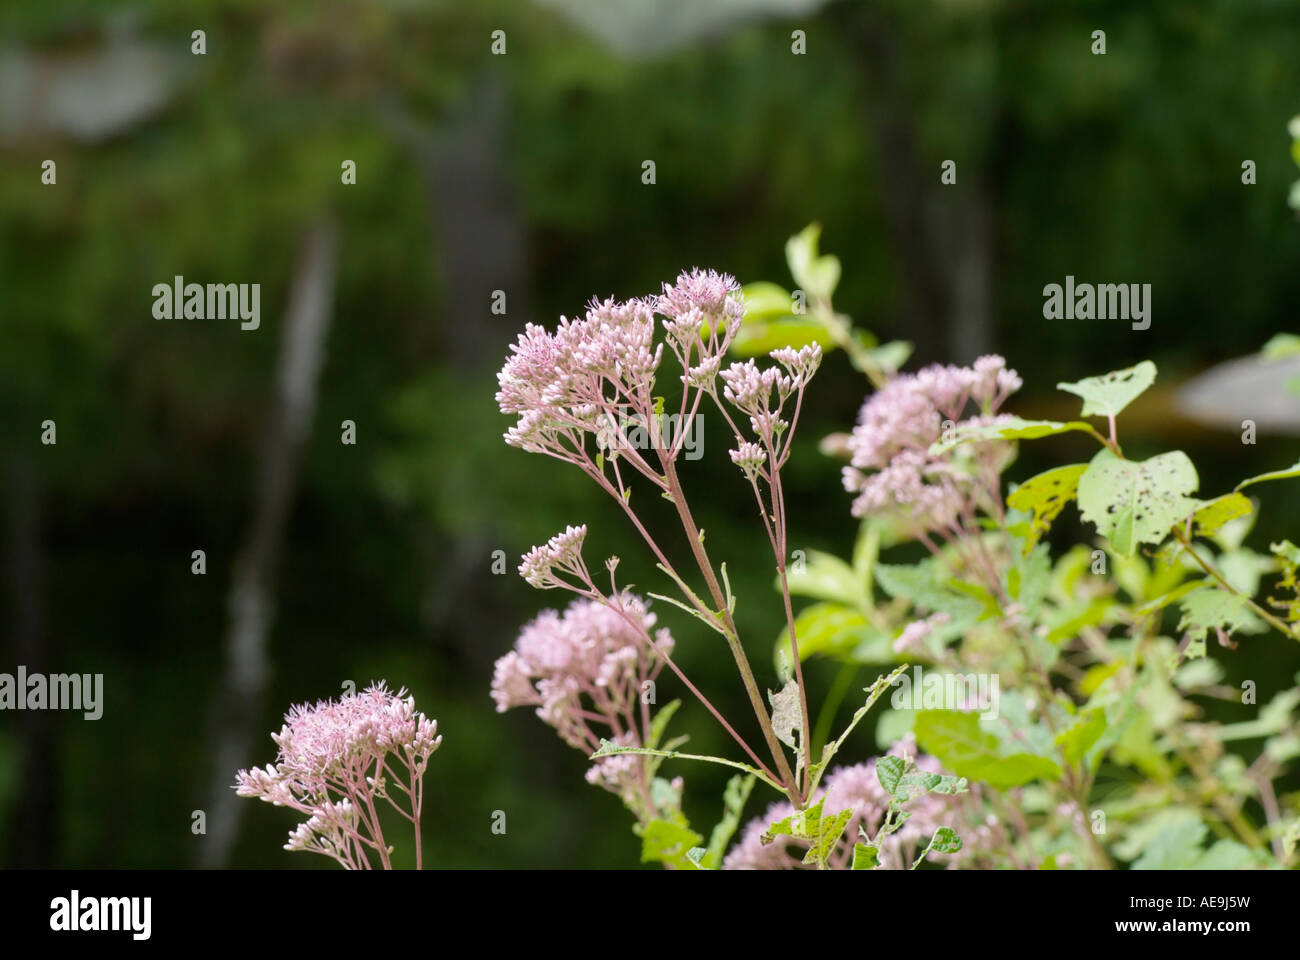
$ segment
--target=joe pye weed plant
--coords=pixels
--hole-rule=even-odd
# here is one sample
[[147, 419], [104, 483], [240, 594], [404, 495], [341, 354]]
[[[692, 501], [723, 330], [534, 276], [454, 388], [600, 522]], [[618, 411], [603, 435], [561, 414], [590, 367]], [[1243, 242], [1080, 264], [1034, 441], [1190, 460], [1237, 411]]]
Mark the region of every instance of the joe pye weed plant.
[[[766, 282], [742, 289], [727, 275], [695, 269], [643, 299], [593, 301], [582, 318], [526, 328], [498, 376], [500, 410], [517, 418], [506, 443], [572, 464], [615, 501], [672, 590], [640, 597], [620, 585], [615, 556], [593, 570], [583, 553], [586, 526], [571, 526], [525, 555], [519, 571], [532, 586], [575, 594], [566, 610], [542, 613], [497, 664], [492, 693], [499, 710], [526, 705], [594, 761], [587, 778], [619, 796], [634, 815], [644, 858], [674, 868], [915, 867], [930, 856], [952, 867], [1260, 867], [1296, 864], [1297, 800], [1273, 787], [1300, 751], [1295, 685], [1256, 706], [1253, 684], [1226, 687], [1219, 662], [1244, 638], [1283, 645], [1278, 655], [1293, 658], [1300, 635], [1299, 548], [1279, 538], [1263, 554], [1245, 545], [1258, 507], [1245, 492], [1260, 483], [1300, 476], [1300, 465], [1245, 479], [1234, 489], [1201, 498], [1196, 467], [1180, 450], [1132, 460], [1121, 445], [1121, 414], [1157, 377], [1152, 362], [1058, 386], [1082, 400], [1078, 421], [1026, 420], [1003, 409], [1022, 381], [999, 356], [902, 374], [910, 346], [878, 343], [831, 305], [841, 265], [818, 251], [815, 225], [786, 245], [795, 293]], [[771, 550], [783, 619], [773, 654], [780, 689], [765, 691], [751, 657], [757, 641], [739, 635], [726, 565], [712, 557], [688, 501], [681, 432], [663, 437], [661, 423], [688, 423], [706, 409], [718, 413], [730, 434], [729, 454]], [[853, 432], [823, 439], [823, 452], [843, 458], [847, 508], [861, 525], [849, 560], [813, 550], [792, 567], [784, 474], [805, 396], [826, 353], [839, 348], [872, 386]], [[751, 744], [673, 661], [674, 637], [657, 619], [666, 610], [685, 613], [676, 641], [697, 643], [713, 632], [731, 657], [762, 737]], [[647, 692], [663, 668], [708, 710], [736, 747], [730, 758], [689, 754], [668, 728], [678, 701], [656, 708]], [[687, 771], [681, 760], [722, 764], [740, 771], [725, 791], [722, 817], [706, 841], [681, 812], [683, 779], [659, 776], [664, 764]], [[898, 684], [876, 725], [880, 757], [834, 768], [859, 722]], [[1038, 476], [1009, 479], [1019, 442], [1050, 439], [1069, 459]], [[1095, 537], [1054, 556], [1042, 538], [1072, 501]], [[670, 500], [681, 528], [673, 544], [660, 542], [637, 511], [646, 492]], [[900, 698], [905, 672], [918, 665], [966, 693], [959, 702], [930, 702], [924, 691]], [[810, 703], [802, 665], [813, 656], [840, 662], [840, 673], [822, 703]], [[728, 848], [753, 785], [773, 792], [766, 811]], [[1215, 698], [1238, 705], [1242, 719], [1224, 725], [1204, 720], [1204, 704]], [[845, 730], [830, 736], [835, 711], [854, 688], [864, 693]], [[981, 677], [1000, 681], [996, 711], [976, 695]], [[886, 553], [915, 553], [923, 560], [887, 563]], [[679, 568], [669, 556], [684, 547], [691, 564]]]
[[392, 869], [392, 847], [386, 841], [379, 815], [385, 804], [412, 825], [416, 869], [424, 864], [420, 828], [424, 794], [422, 781], [431, 755], [441, 744], [436, 722], [414, 708], [414, 699], [401, 689], [394, 695], [382, 681], [359, 693], [349, 693], [336, 700], [294, 706], [285, 716], [281, 732], [271, 735], [279, 749], [275, 763], [237, 772], [235, 789], [240, 796], [256, 798], [306, 814], [308, 819], [291, 832], [285, 850], [312, 852], [332, 858], [346, 869]]

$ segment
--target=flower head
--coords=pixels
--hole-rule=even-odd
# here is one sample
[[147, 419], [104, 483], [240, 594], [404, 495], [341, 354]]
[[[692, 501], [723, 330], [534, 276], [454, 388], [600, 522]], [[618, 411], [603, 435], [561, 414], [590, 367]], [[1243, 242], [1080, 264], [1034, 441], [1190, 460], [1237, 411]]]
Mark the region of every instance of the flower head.
[[[1000, 356], [984, 356], [969, 368], [934, 364], [914, 374], [896, 377], [866, 400], [848, 444], [852, 464], [843, 470], [845, 489], [857, 494], [852, 510], [855, 517], [883, 511], [910, 522], [923, 531], [951, 529], [976, 506], [996, 495], [998, 477], [1010, 458], [1012, 445], [998, 440], [966, 445], [946, 454], [931, 454], [931, 446], [960, 430], [996, 424], [1006, 419], [996, 412], [1022, 381]], [[978, 412], [965, 416], [972, 401]]]
[[[604, 601], [577, 599], [561, 613], [548, 609], [524, 627], [513, 649], [497, 661], [491, 691], [499, 713], [517, 706], [529, 706], [570, 745], [589, 753], [599, 749], [601, 738], [626, 746], [639, 746], [643, 719], [640, 698], [645, 684], [655, 678], [674, 645], [668, 629], [655, 629], [656, 618], [641, 598], [627, 591]], [[640, 756], [618, 755], [597, 760], [587, 779], [623, 796], [636, 787], [642, 768]]]
[[[308, 814], [308, 820], [292, 831], [285, 849], [310, 851], [332, 856], [346, 867], [359, 868], [364, 855], [359, 846], [367, 840], [376, 845], [383, 840], [376, 823], [360, 817], [350, 798], [387, 798], [387, 771], [404, 770], [410, 779], [407, 788], [413, 791], [422, 779], [430, 756], [441, 744], [436, 722], [415, 709], [414, 700], [403, 688], [394, 695], [382, 681], [359, 693], [347, 694], [338, 699], [292, 706], [280, 731], [271, 737], [279, 748], [275, 763], [237, 772], [235, 788], [238, 796], [253, 797]], [[418, 825], [419, 803], [414, 796], [412, 811]], [[381, 858], [387, 864], [386, 848]]]

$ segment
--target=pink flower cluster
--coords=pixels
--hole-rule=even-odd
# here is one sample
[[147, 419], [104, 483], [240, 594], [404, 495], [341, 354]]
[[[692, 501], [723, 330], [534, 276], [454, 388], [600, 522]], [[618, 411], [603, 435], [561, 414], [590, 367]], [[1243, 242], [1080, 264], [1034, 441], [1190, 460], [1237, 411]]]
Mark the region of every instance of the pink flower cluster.
[[[968, 368], [935, 364], [914, 374], [897, 376], [865, 402], [848, 444], [852, 464], [843, 471], [845, 489], [857, 495], [852, 508], [854, 517], [880, 512], [906, 520], [921, 531], [959, 531], [963, 520], [970, 520], [976, 507], [997, 493], [997, 478], [1008, 462], [1011, 446], [1004, 442], [986, 442], [960, 447], [958, 453], [930, 454], [930, 446], [960, 431], [1007, 421], [996, 413], [1009, 395], [1021, 386], [1021, 378], [998, 356], [984, 356]], [[979, 412], [964, 418], [967, 409], [973, 402]]]
[[[521, 706], [535, 706], [537, 715], [555, 730], [566, 743], [589, 754], [600, 748], [602, 738], [624, 746], [641, 746], [650, 728], [650, 707], [642, 693], [658, 675], [675, 642], [667, 628], [654, 629], [656, 618], [642, 599], [627, 591], [604, 602], [576, 599], [562, 614], [548, 609], [524, 627], [513, 649], [496, 662], [491, 690], [498, 712]], [[629, 801], [648, 790], [640, 755], [617, 755], [596, 760], [586, 778]]]
[[[441, 744], [436, 722], [418, 711], [404, 689], [393, 695], [381, 681], [360, 693], [348, 694], [338, 699], [293, 706], [285, 716], [282, 729], [271, 737], [280, 749], [274, 764], [237, 772], [235, 788], [239, 796], [254, 797], [307, 814], [309, 819], [291, 832], [285, 850], [314, 852], [332, 857], [349, 869], [371, 869], [369, 851], [377, 855], [382, 865], [390, 869], [389, 848], [384, 842], [375, 801], [386, 800], [415, 826], [419, 862], [419, 821], [423, 792], [423, 778], [430, 756]], [[388, 791], [395, 790], [408, 796], [404, 809]]]
[[[832, 869], [844, 869], [851, 866], [855, 844], [861, 840], [860, 827], [873, 838], [884, 821], [891, 799], [876, 775], [875, 759], [863, 763], [833, 770], [827, 776], [825, 786], [812, 801], [823, 800], [823, 811], [827, 816], [850, 809], [853, 814], [827, 863]], [[767, 870], [804, 869], [802, 862], [808, 842], [779, 836], [766, 845], [761, 837], [771, 824], [794, 815], [794, 809], [787, 801], [771, 804], [762, 817], [750, 821], [739, 840], [724, 860], [723, 870]], [[911, 802], [904, 808], [912, 814], [898, 830], [882, 839], [879, 844], [881, 866], [887, 869], [909, 868], [940, 826], [951, 825], [958, 797], [929, 793]], [[923, 772], [940, 773], [940, 766], [934, 758], [922, 754], [916, 758], [916, 767]], [[899, 756], [908, 752], [906, 740], [892, 748], [889, 754]], [[945, 857], [951, 864], [966, 854], [965, 844], [962, 851]]]
[[[589, 434], [600, 442], [618, 423], [629, 420], [648, 422], [655, 414], [654, 386], [665, 342], [678, 359], [689, 398], [690, 389], [710, 391], [724, 355], [741, 322], [744, 307], [738, 283], [728, 275], [698, 270], [680, 274], [675, 285], [664, 285], [662, 295], [625, 301], [593, 300], [582, 319], [562, 318], [554, 334], [533, 323], [527, 326], [498, 375], [497, 403], [503, 413], [519, 415], [516, 424], [504, 435], [508, 444], [575, 463], [591, 472], [595, 466], [586, 445]], [[635, 467], [650, 476], [657, 476], [634, 449], [627, 456]], [[655, 314], [662, 315], [665, 340], [655, 343]]]

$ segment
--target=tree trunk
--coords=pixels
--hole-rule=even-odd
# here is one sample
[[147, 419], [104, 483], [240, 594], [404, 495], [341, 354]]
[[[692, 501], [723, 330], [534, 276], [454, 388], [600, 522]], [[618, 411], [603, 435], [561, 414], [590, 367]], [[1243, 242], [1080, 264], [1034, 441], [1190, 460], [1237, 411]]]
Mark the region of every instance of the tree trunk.
[[235, 795], [232, 786], [237, 770], [251, 765], [250, 754], [263, 719], [269, 664], [267, 645], [273, 615], [275, 574], [298, 472], [301, 450], [309, 436], [316, 403], [318, 380], [331, 318], [338, 244], [337, 231], [330, 221], [320, 221], [308, 231], [301, 248], [280, 349], [273, 403], [262, 440], [253, 497], [253, 515], [244, 546], [235, 562], [229, 601], [230, 621], [225, 641], [225, 666], [213, 707], [213, 767], [207, 813], [207, 833], [199, 857], [200, 867], [222, 867], [229, 863], [245, 801]]

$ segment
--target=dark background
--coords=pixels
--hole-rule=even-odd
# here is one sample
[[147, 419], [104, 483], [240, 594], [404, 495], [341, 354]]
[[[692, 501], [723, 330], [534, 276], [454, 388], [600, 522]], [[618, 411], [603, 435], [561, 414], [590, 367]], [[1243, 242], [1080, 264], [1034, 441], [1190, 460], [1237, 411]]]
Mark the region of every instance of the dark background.
[[[835, 304], [882, 338], [915, 341], [919, 359], [964, 361], [997, 349], [1025, 376], [1013, 413], [1068, 418], [1076, 404], [1053, 385], [1153, 358], [1159, 385], [1126, 415], [1126, 452], [1137, 457], [1179, 446], [1197, 461], [1206, 494], [1298, 459], [1293, 437], [1262, 435], [1256, 448], [1172, 412], [1177, 384], [1291, 326], [1300, 282], [1300, 228], [1285, 201], [1295, 170], [1285, 124], [1299, 110], [1300, 8], [1279, 2], [1040, 3], [970, 0], [599, 3], [601, 30], [566, 13], [572, 2], [71, 2], [20, 0], [0, 11], [0, 455], [7, 590], [0, 611], [0, 668], [105, 674], [104, 716], [0, 714], [0, 863], [9, 866], [329, 866], [280, 850], [291, 813], [241, 799], [239, 824], [220, 820], [217, 800], [237, 768], [273, 759], [270, 732], [287, 706], [381, 678], [409, 688], [446, 737], [427, 774], [426, 861], [450, 867], [634, 865], [639, 846], [616, 799], [582, 781], [587, 762], [524, 709], [499, 716], [488, 696], [491, 668], [528, 617], [566, 598], [534, 592], [513, 573], [520, 553], [570, 523], [589, 523], [589, 558], [619, 553], [622, 579], [662, 590], [623, 517], [573, 469], [504, 446], [494, 373], [521, 326], [579, 312], [591, 295], [643, 295], [695, 264], [788, 285], [784, 240], [814, 219], [845, 267]], [[775, 684], [770, 652], [781, 618], [750, 501], [715, 420], [705, 420], [705, 457], [683, 477], [716, 559], [727, 559], [760, 683]], [[794, 546], [847, 552], [855, 530], [836, 464], [815, 451], [820, 436], [852, 426], [865, 385], [835, 353], [813, 386], [789, 480]], [[295, 281], [333, 292], [309, 422], [299, 431], [277, 403], [277, 366]], [[153, 319], [151, 287], [179, 273], [192, 282], [261, 283], [262, 328], [241, 333], [237, 321]], [[1080, 281], [1151, 283], [1153, 323], [1043, 321], [1043, 285]], [[748, 711], [725, 649], [677, 611], [663, 610], [686, 671], [737, 719]], [[229, 601], [239, 585], [266, 604], [265, 686], [229, 687], [226, 649], [240, 622]], [[1275, 635], [1220, 654], [1232, 678], [1259, 677], [1261, 704], [1300, 664]], [[1300, 532], [1285, 484], [1265, 488], [1257, 546]], [[687, 808], [700, 825], [714, 822], [724, 777], [687, 769]], [[1087, 440], [1068, 436], [1024, 452], [1014, 479], [1087, 449]], [[702, 708], [688, 702], [677, 721], [700, 753], [728, 750]], [[1054, 535], [1065, 544], [1088, 536], [1071, 510]], [[836, 667], [814, 663], [810, 682], [824, 689]], [[957, 161], [957, 185], [940, 186], [940, 163]], [[208, 835], [191, 834], [193, 810], [208, 810]], [[39, 443], [43, 420], [57, 421], [57, 446]], [[207, 551], [207, 575], [190, 574], [193, 549]], [[357, 185], [340, 184], [342, 160], [357, 162]], [[356, 421], [357, 445], [339, 443], [342, 420]], [[206, 55], [190, 54], [193, 29], [206, 30]], [[493, 30], [506, 31], [507, 55], [490, 54]], [[40, 184], [45, 159], [57, 161], [57, 185]], [[489, 832], [496, 809], [508, 813], [506, 836]], [[489, 312], [496, 289], [507, 292], [507, 315]], [[806, 31], [807, 54], [791, 55], [794, 29]], [[1245, 159], [1258, 164], [1258, 184], [1240, 182]], [[506, 552], [508, 575], [491, 574], [494, 550]], [[1106, 30], [1107, 54], [1090, 53], [1095, 29]], [[640, 182], [645, 159], [657, 162], [657, 183]]]

